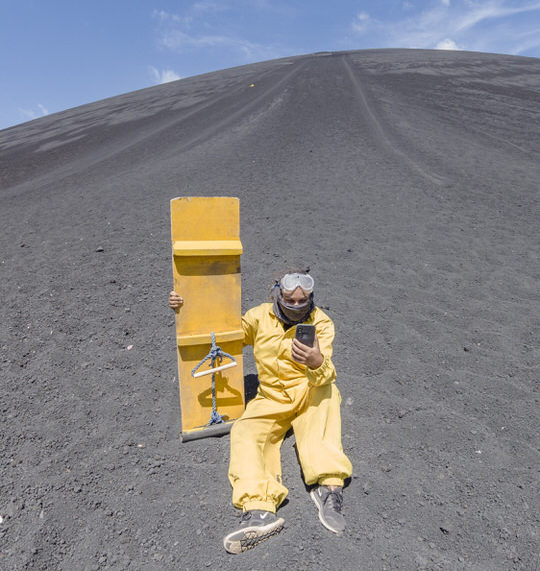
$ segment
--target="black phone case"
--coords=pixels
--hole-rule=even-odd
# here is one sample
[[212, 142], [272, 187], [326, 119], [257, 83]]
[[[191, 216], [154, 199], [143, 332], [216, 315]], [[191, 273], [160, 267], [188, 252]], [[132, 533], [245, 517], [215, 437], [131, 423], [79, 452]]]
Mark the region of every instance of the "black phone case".
[[296, 327], [295, 337], [302, 343], [310, 347], [313, 347], [315, 332], [315, 326], [311, 325], [303, 324], [298, 324]]

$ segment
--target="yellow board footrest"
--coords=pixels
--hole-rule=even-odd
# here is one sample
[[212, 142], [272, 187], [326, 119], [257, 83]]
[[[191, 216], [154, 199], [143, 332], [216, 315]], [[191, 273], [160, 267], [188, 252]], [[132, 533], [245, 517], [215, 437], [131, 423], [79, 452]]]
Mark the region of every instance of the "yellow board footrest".
[[210, 256], [233, 255], [241, 255], [243, 251], [242, 245], [240, 240], [199, 240], [195, 241], [173, 241], [173, 254], [176, 256]]
[[[212, 340], [210, 332], [205, 334], [183, 335], [177, 337], [177, 346], [187, 346], [211, 344]], [[216, 344], [232, 341], [244, 340], [244, 334], [243, 330], [230, 330], [232, 331], [215, 332], [215, 336]]]

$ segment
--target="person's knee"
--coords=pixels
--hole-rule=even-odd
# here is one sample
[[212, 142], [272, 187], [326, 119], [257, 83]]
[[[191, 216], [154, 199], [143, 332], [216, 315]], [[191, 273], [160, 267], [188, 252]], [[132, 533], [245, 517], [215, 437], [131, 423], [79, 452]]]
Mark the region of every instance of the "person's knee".
[[240, 446], [245, 446], [251, 442], [256, 442], [258, 438], [258, 434], [256, 430], [254, 430], [255, 427], [249, 422], [239, 419], [233, 425], [230, 433], [231, 445], [237, 444]]

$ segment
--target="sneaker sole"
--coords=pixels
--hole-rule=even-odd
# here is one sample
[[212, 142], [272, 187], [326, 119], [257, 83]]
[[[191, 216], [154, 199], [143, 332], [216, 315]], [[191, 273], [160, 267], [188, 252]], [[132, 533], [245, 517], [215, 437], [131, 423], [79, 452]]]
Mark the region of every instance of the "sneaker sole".
[[327, 521], [323, 518], [322, 511], [322, 505], [319, 501], [319, 499], [317, 495], [316, 490], [313, 490], [309, 493], [312, 499], [318, 509], [318, 513], [319, 519], [323, 526], [330, 531], [337, 535], [341, 535], [344, 530], [337, 530], [329, 525]]
[[283, 529], [284, 523], [283, 517], [265, 526], [253, 526], [244, 528], [233, 532], [226, 536], [223, 541], [224, 547], [226, 551], [232, 554], [239, 554], [254, 548], [264, 541], [277, 534]]

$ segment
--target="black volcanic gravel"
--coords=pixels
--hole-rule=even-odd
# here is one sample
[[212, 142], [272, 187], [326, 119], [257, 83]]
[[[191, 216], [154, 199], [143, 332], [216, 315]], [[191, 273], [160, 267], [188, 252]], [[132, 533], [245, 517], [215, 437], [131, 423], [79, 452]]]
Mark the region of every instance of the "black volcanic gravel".
[[[540, 60], [465, 52], [375, 50], [293, 57], [203, 75], [101, 101], [0, 132], [0, 566], [1, 570], [198, 569], [538, 570], [538, 441], [539, 285]], [[227, 478], [228, 437], [181, 443], [173, 315], [166, 304], [171, 282], [169, 199], [192, 195], [240, 197], [244, 310], [266, 299], [272, 278], [289, 265], [308, 264], [317, 282], [317, 300], [336, 322], [335, 361], [342, 398], [343, 444], [355, 470], [345, 493], [346, 535], [337, 538], [323, 529], [303, 484], [291, 437], [282, 445], [283, 470], [290, 497], [279, 513], [287, 523], [283, 533], [240, 557], [224, 553], [221, 537], [239, 522]], [[245, 374], [250, 381], [256, 372], [247, 350]]]

